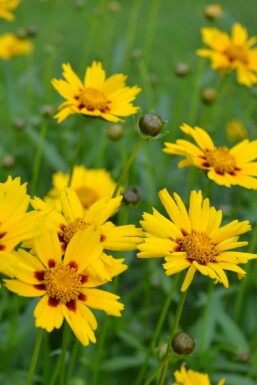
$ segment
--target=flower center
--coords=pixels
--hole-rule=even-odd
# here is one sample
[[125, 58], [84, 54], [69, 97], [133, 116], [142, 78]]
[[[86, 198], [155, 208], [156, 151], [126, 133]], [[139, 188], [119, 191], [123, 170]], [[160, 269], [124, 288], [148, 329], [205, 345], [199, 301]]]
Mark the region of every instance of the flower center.
[[76, 218], [74, 222], [70, 223], [66, 226], [63, 226], [62, 228], [62, 232], [59, 233], [59, 238], [64, 242], [67, 244], [68, 244], [73, 236], [77, 231], [85, 229], [88, 227], [89, 223], [87, 223], [80, 218]]
[[86, 187], [80, 187], [76, 189], [76, 192], [82, 205], [85, 209], [88, 209], [98, 198], [98, 196], [94, 190]]
[[104, 94], [100, 91], [96, 89], [92, 88], [86, 88], [81, 91], [80, 95], [75, 98], [77, 99], [79, 104], [78, 108], [81, 109], [85, 108], [89, 111], [100, 110], [101, 112], [105, 112], [109, 110], [109, 102]]
[[236, 167], [236, 161], [234, 157], [225, 146], [221, 146], [223, 147], [214, 148], [216, 149], [207, 152], [206, 155], [206, 159], [209, 165], [213, 167], [217, 173], [233, 173]]
[[232, 44], [227, 48], [226, 53], [228, 57], [231, 62], [237, 61], [241, 61], [241, 62], [246, 64], [247, 62], [247, 52], [244, 47]]
[[179, 242], [181, 250], [187, 254], [187, 258], [194, 260], [201, 264], [204, 264], [208, 262], [212, 262], [218, 254], [218, 251], [216, 250], [214, 242], [212, 241], [206, 233], [202, 232], [198, 232], [193, 230], [191, 234], [184, 236]]
[[43, 284], [45, 285], [47, 293], [50, 297], [55, 299], [64, 304], [77, 299], [80, 293], [81, 281], [82, 277], [77, 273], [75, 268], [60, 263], [55, 265], [56, 266], [46, 269], [44, 275], [44, 279]]

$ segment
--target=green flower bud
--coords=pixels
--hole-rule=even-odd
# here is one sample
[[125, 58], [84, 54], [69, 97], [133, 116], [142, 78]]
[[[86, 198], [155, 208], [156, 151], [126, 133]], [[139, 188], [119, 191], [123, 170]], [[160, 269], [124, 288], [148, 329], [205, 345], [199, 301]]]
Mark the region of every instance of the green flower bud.
[[206, 87], [208, 88], [203, 89], [201, 93], [201, 98], [204, 103], [209, 104], [213, 103], [216, 100], [217, 96], [217, 91], [216, 89], [211, 87]]
[[176, 64], [175, 69], [175, 74], [180, 77], [183, 77], [189, 74], [190, 72], [190, 68], [188, 64], [181, 62], [180, 62]]
[[158, 135], [161, 131], [165, 123], [161, 118], [159, 115], [153, 113], [149, 113], [142, 116], [139, 121], [139, 128], [142, 134], [154, 137]]
[[178, 332], [172, 339], [171, 344], [174, 352], [180, 355], [187, 355], [193, 352], [195, 346], [195, 342], [193, 338], [188, 334], [183, 332]]
[[138, 188], [129, 188], [131, 189], [127, 189], [123, 194], [123, 201], [126, 205], [130, 205], [133, 206], [137, 204], [140, 200], [139, 192]]
[[108, 127], [107, 132], [107, 137], [111, 140], [115, 141], [120, 139], [123, 135], [123, 127], [122, 125], [117, 123], [118, 124], [112, 124], [112, 125]]

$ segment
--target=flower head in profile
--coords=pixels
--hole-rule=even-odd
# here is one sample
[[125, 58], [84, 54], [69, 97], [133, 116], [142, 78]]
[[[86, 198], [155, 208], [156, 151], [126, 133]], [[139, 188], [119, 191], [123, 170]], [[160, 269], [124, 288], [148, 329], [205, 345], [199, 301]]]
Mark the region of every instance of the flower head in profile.
[[208, 276], [217, 283], [221, 283], [226, 287], [230, 286], [228, 280], [225, 270], [236, 272], [239, 278], [245, 276], [246, 272], [237, 265], [240, 263], [247, 263], [249, 259], [257, 258], [257, 255], [253, 254], [235, 251], [234, 250], [249, 243], [245, 241], [239, 242], [239, 235], [248, 232], [251, 228], [249, 221], [241, 221], [235, 220], [225, 225], [221, 226], [222, 216], [222, 212], [210, 206], [209, 199], [203, 199], [201, 191], [192, 191], [190, 197], [189, 209], [187, 211], [185, 206], [178, 194], [174, 193], [172, 198], [166, 189], [159, 191], [159, 197], [168, 214], [167, 218], [154, 209], [152, 214], [144, 213], [141, 224], [146, 232], [144, 242], [138, 245], [139, 252], [137, 257], [142, 258], [164, 257], [165, 261], [163, 266], [166, 271], [166, 275], [172, 275], [184, 270], [187, 270], [181, 290], [186, 291], [191, 283], [197, 271], [203, 275]]
[[82, 345], [87, 345], [91, 342], [96, 342], [94, 331], [97, 327], [97, 322], [91, 309], [100, 309], [109, 315], [120, 316], [124, 306], [118, 302], [119, 297], [111, 293], [95, 288], [104, 283], [91, 274], [90, 266], [99, 259], [103, 251], [103, 247], [99, 240], [99, 234], [92, 227], [75, 234], [65, 251], [64, 255], [56, 232], [44, 231], [35, 241], [32, 254], [20, 248], [15, 254], [15, 261], [14, 278], [4, 281], [7, 288], [21, 296], [30, 297], [41, 297], [35, 308], [34, 313], [37, 327], [43, 328], [50, 332], [55, 328], [60, 328], [65, 319]]
[[56, 115], [59, 124], [70, 115], [75, 114], [82, 114], [86, 116], [102, 118], [107, 121], [114, 122], [124, 121], [119, 117], [125, 117], [134, 114], [138, 111], [138, 107], [133, 106], [132, 102], [141, 90], [138, 86], [129, 87], [125, 85], [126, 76], [122, 74], [116, 74], [106, 79], [106, 75], [101, 63], [94, 61], [90, 67], [87, 67], [83, 81], [80, 80], [71, 67], [69, 63], [63, 65], [63, 75], [65, 80], [52, 79], [52, 85], [66, 101], [59, 106], [59, 111]]
[[238, 83], [250, 87], [257, 82], [257, 48], [253, 46], [257, 43], [257, 38], [255, 37], [248, 39], [248, 35], [247, 30], [238, 23], [235, 23], [232, 27], [231, 38], [227, 33], [223, 32], [216, 28], [204, 28], [201, 30], [203, 42], [210, 48], [199, 49], [196, 52], [199, 56], [206, 57], [211, 60], [211, 68], [223, 74], [233, 71], [237, 72], [236, 73]]
[[[174, 381], [172, 385], [211, 385], [211, 383], [208, 374], [197, 372], [190, 369], [188, 371], [183, 364], [181, 366], [180, 370], [175, 371], [174, 375], [175, 379], [175, 383]], [[218, 383], [217, 385], [224, 385], [225, 381], [224, 379], [221, 379]]]
[[13, 179], [9, 176], [6, 182], [0, 184], [0, 207], [1, 205], [0, 214], [0, 272], [10, 275], [9, 263], [12, 258], [10, 254], [19, 243], [23, 241], [34, 237], [36, 233], [35, 230], [35, 212], [27, 212], [29, 204], [30, 198], [27, 192], [27, 184], [21, 184], [21, 181], [19, 177]]
[[[99, 199], [108, 194], [111, 195], [113, 194], [116, 185], [109, 172], [104, 169], [88, 169], [81, 165], [76, 165], [73, 171], [72, 178], [70, 186], [77, 194], [84, 209], [88, 209], [91, 205]], [[58, 172], [53, 175], [53, 188], [49, 191], [45, 200], [49, 202], [59, 202], [60, 195], [65, 189], [68, 185], [69, 178], [69, 174], [63, 174], [62, 172]]]
[[20, 4], [20, 0], [0, 0], [0, 18], [3, 18], [9, 21], [13, 21], [14, 20], [14, 16], [12, 12], [12, 11], [16, 9], [16, 7]]
[[11, 33], [6, 33], [2, 35], [0, 35], [0, 59], [5, 60], [9, 60], [17, 56], [26, 55], [30, 53], [33, 49], [33, 46], [31, 42], [25, 39], [20, 39], [15, 35]]
[[181, 126], [181, 130], [193, 138], [196, 143], [196, 145], [186, 140], [179, 139], [174, 143], [165, 142], [164, 152], [169, 154], [180, 155], [186, 158], [179, 163], [180, 168], [193, 165], [203, 170], [207, 174], [208, 178], [220, 185], [231, 187], [231, 185], [238, 185], [250, 189], [257, 189], [257, 161], [257, 140], [251, 141], [246, 139], [237, 144], [230, 149], [225, 146], [216, 147], [208, 133], [200, 127], [193, 128], [186, 124]]

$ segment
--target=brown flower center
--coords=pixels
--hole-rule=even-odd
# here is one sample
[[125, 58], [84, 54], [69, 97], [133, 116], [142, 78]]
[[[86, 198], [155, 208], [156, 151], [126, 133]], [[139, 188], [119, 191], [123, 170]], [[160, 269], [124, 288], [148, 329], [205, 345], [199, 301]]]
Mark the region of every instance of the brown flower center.
[[85, 209], [87, 209], [98, 199], [98, 195], [96, 193], [93, 189], [85, 187], [80, 187], [76, 189], [76, 192], [82, 205]]
[[77, 273], [75, 268], [60, 263], [51, 268], [47, 268], [44, 274], [44, 278], [43, 283], [49, 296], [64, 304], [77, 299], [80, 293], [81, 281], [82, 277]]
[[93, 111], [98, 110], [104, 113], [108, 111], [110, 102], [106, 98], [105, 94], [98, 90], [93, 88], [86, 88], [80, 91], [82, 92], [78, 96], [74, 97], [78, 100], [79, 105], [78, 106], [79, 110], [85, 108], [89, 111]]
[[208, 164], [214, 168], [216, 172], [221, 173], [233, 173], [236, 167], [236, 160], [234, 157], [224, 145], [223, 147], [219, 147], [209, 151], [205, 154]]
[[208, 262], [212, 262], [218, 254], [218, 252], [213, 241], [209, 237], [206, 233], [202, 232], [198, 232], [193, 230], [191, 234], [184, 236], [180, 241], [179, 239], [180, 250], [186, 253], [188, 259], [196, 260], [199, 264], [204, 264]]
[[86, 222], [81, 219], [82, 218], [76, 218], [74, 222], [70, 223], [66, 226], [63, 226], [62, 228], [62, 232], [59, 233], [59, 238], [64, 242], [68, 244], [75, 233], [80, 230], [86, 229], [89, 225], [90, 224]]
[[248, 57], [247, 52], [243, 46], [241, 46], [232, 44], [227, 48], [226, 53], [228, 57], [231, 62], [237, 61], [241, 61], [242, 63], [246, 64], [248, 60], [247, 59]]

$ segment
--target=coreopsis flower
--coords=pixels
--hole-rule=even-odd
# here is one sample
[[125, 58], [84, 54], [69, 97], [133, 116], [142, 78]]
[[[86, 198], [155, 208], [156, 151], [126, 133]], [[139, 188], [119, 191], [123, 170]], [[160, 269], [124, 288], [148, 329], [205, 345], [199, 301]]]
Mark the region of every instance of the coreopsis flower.
[[[116, 185], [109, 172], [104, 169], [88, 169], [81, 165], [75, 165], [73, 172], [70, 187], [74, 189], [78, 196], [82, 205], [85, 210], [89, 208], [93, 203], [107, 194], [112, 195], [115, 189]], [[59, 202], [60, 195], [62, 191], [64, 191], [67, 186], [68, 188], [69, 174], [64, 174], [61, 172], [56, 172], [52, 178], [53, 188], [49, 191], [45, 200], [49, 202]]]
[[247, 138], [248, 135], [247, 132], [246, 128], [242, 122], [238, 119], [231, 119], [226, 125], [226, 132], [228, 140], [232, 141], [240, 139], [241, 140]]
[[14, 20], [14, 16], [12, 12], [12, 11], [16, 9], [16, 7], [20, 4], [20, 0], [0, 0], [0, 18], [3, 18], [9, 21], [13, 21]]
[[1, 205], [0, 214], [0, 272], [9, 275], [10, 274], [10, 261], [12, 257], [10, 254], [19, 243], [27, 239], [33, 238], [36, 234], [35, 229], [35, 212], [27, 212], [29, 204], [30, 198], [27, 192], [27, 183], [21, 184], [21, 179], [18, 177], [13, 179], [9, 176], [6, 182], [0, 184], [0, 207]]
[[33, 49], [33, 45], [32, 44], [29, 40], [16, 38], [18, 37], [17, 36], [11, 33], [6, 33], [0, 36], [0, 59], [7, 60], [9, 60], [16, 56], [25, 55], [29, 54]]
[[94, 331], [97, 327], [97, 322], [90, 308], [103, 310], [107, 314], [119, 317], [124, 306], [118, 302], [119, 296], [96, 288], [104, 283], [91, 274], [91, 266], [98, 261], [103, 251], [103, 246], [99, 241], [99, 233], [91, 227], [75, 234], [69, 243], [64, 255], [56, 231], [45, 231], [35, 240], [33, 254], [21, 249], [15, 253], [15, 259], [14, 279], [3, 280], [9, 290], [26, 297], [41, 297], [34, 310], [35, 322], [36, 326], [45, 329], [49, 332], [62, 326], [64, 319], [68, 322], [75, 335], [83, 345], [87, 345], [91, 342], [96, 342]]
[[192, 191], [190, 197], [189, 209], [187, 211], [185, 206], [178, 194], [174, 193], [172, 198], [166, 189], [159, 191], [159, 197], [168, 214], [169, 219], [159, 213], [156, 209], [153, 209], [153, 214], [144, 213], [142, 222], [140, 222], [145, 231], [146, 238], [144, 238], [144, 242], [138, 245], [139, 252], [138, 258], [153, 258], [162, 257], [166, 260], [163, 266], [168, 276], [175, 274], [186, 269], [187, 271], [180, 291], [186, 291], [191, 283], [197, 271], [203, 275], [208, 276], [217, 283], [222, 283], [227, 289], [229, 282], [225, 270], [232, 271], [238, 273], [238, 277], [241, 278], [247, 273], [237, 264], [241, 263], [247, 263], [249, 259], [257, 258], [257, 254], [234, 251], [234, 249], [247, 245], [246, 241], [238, 241], [239, 235], [248, 232], [251, 228], [249, 221], [241, 221], [235, 220], [225, 225], [221, 226], [222, 216], [222, 211], [210, 206], [209, 199], [203, 199], [201, 191]]
[[[208, 374], [197, 372], [190, 369], [188, 371], [183, 364], [181, 366], [180, 370], [175, 371], [174, 375], [175, 379], [175, 382], [173, 382], [173, 385], [211, 385], [211, 383]], [[217, 385], [224, 385], [225, 381], [225, 379], [221, 379], [218, 383]]]
[[[118, 211], [122, 200], [122, 196], [118, 196], [112, 199], [110, 196], [105, 196], [94, 203], [85, 211], [77, 195], [72, 188], [67, 188], [60, 196], [60, 205], [61, 211], [48, 203], [43, 201], [39, 198], [35, 198], [32, 202], [32, 206], [42, 214], [45, 218], [44, 222], [41, 227], [45, 226], [49, 229], [54, 229], [59, 238], [63, 250], [66, 249], [70, 241], [76, 233], [89, 227], [99, 230], [100, 234], [99, 241], [102, 245], [104, 250], [119, 251], [135, 250], [138, 243], [142, 241], [142, 229], [138, 229], [133, 225], [125, 225], [117, 226], [107, 219]], [[95, 267], [95, 274], [110, 281], [114, 276], [125, 270], [127, 266], [123, 264], [124, 259], [116, 259], [104, 253]]]
[[79, 78], [68, 63], [63, 65], [63, 75], [65, 80], [52, 79], [52, 85], [66, 101], [59, 106], [59, 112], [55, 115], [59, 124], [70, 115], [75, 114], [82, 114], [86, 116], [102, 118], [107, 121], [114, 122], [124, 121], [119, 117], [125, 117], [134, 114], [138, 111], [138, 107], [133, 106], [132, 102], [141, 90], [138, 86], [129, 87], [124, 84], [127, 77], [123, 74], [116, 74], [106, 79], [106, 75], [101, 63], [94, 61], [91, 66], [86, 68], [86, 70], [83, 83]]
[[231, 38], [227, 33], [223, 32], [216, 28], [202, 28], [201, 32], [203, 41], [209, 48], [199, 49], [195, 52], [200, 56], [209, 58], [211, 61], [211, 68], [223, 74], [233, 71], [237, 72], [236, 73], [238, 83], [251, 87], [252, 85], [257, 83], [257, 48], [253, 47], [257, 41], [257, 37], [248, 38], [248, 34], [246, 29], [238, 23], [235, 23], [232, 27]]
[[251, 141], [245, 139], [229, 149], [225, 146], [216, 147], [208, 133], [200, 127], [193, 128], [184, 123], [180, 128], [185, 133], [191, 136], [196, 143], [196, 145], [186, 140], [179, 139], [174, 143], [166, 142], [163, 150], [165, 153], [184, 156], [186, 158], [178, 164], [179, 168], [193, 165], [203, 170], [207, 174], [208, 178], [220, 185], [230, 187], [233, 185], [238, 185], [250, 189], [257, 189], [257, 161], [257, 140]]

